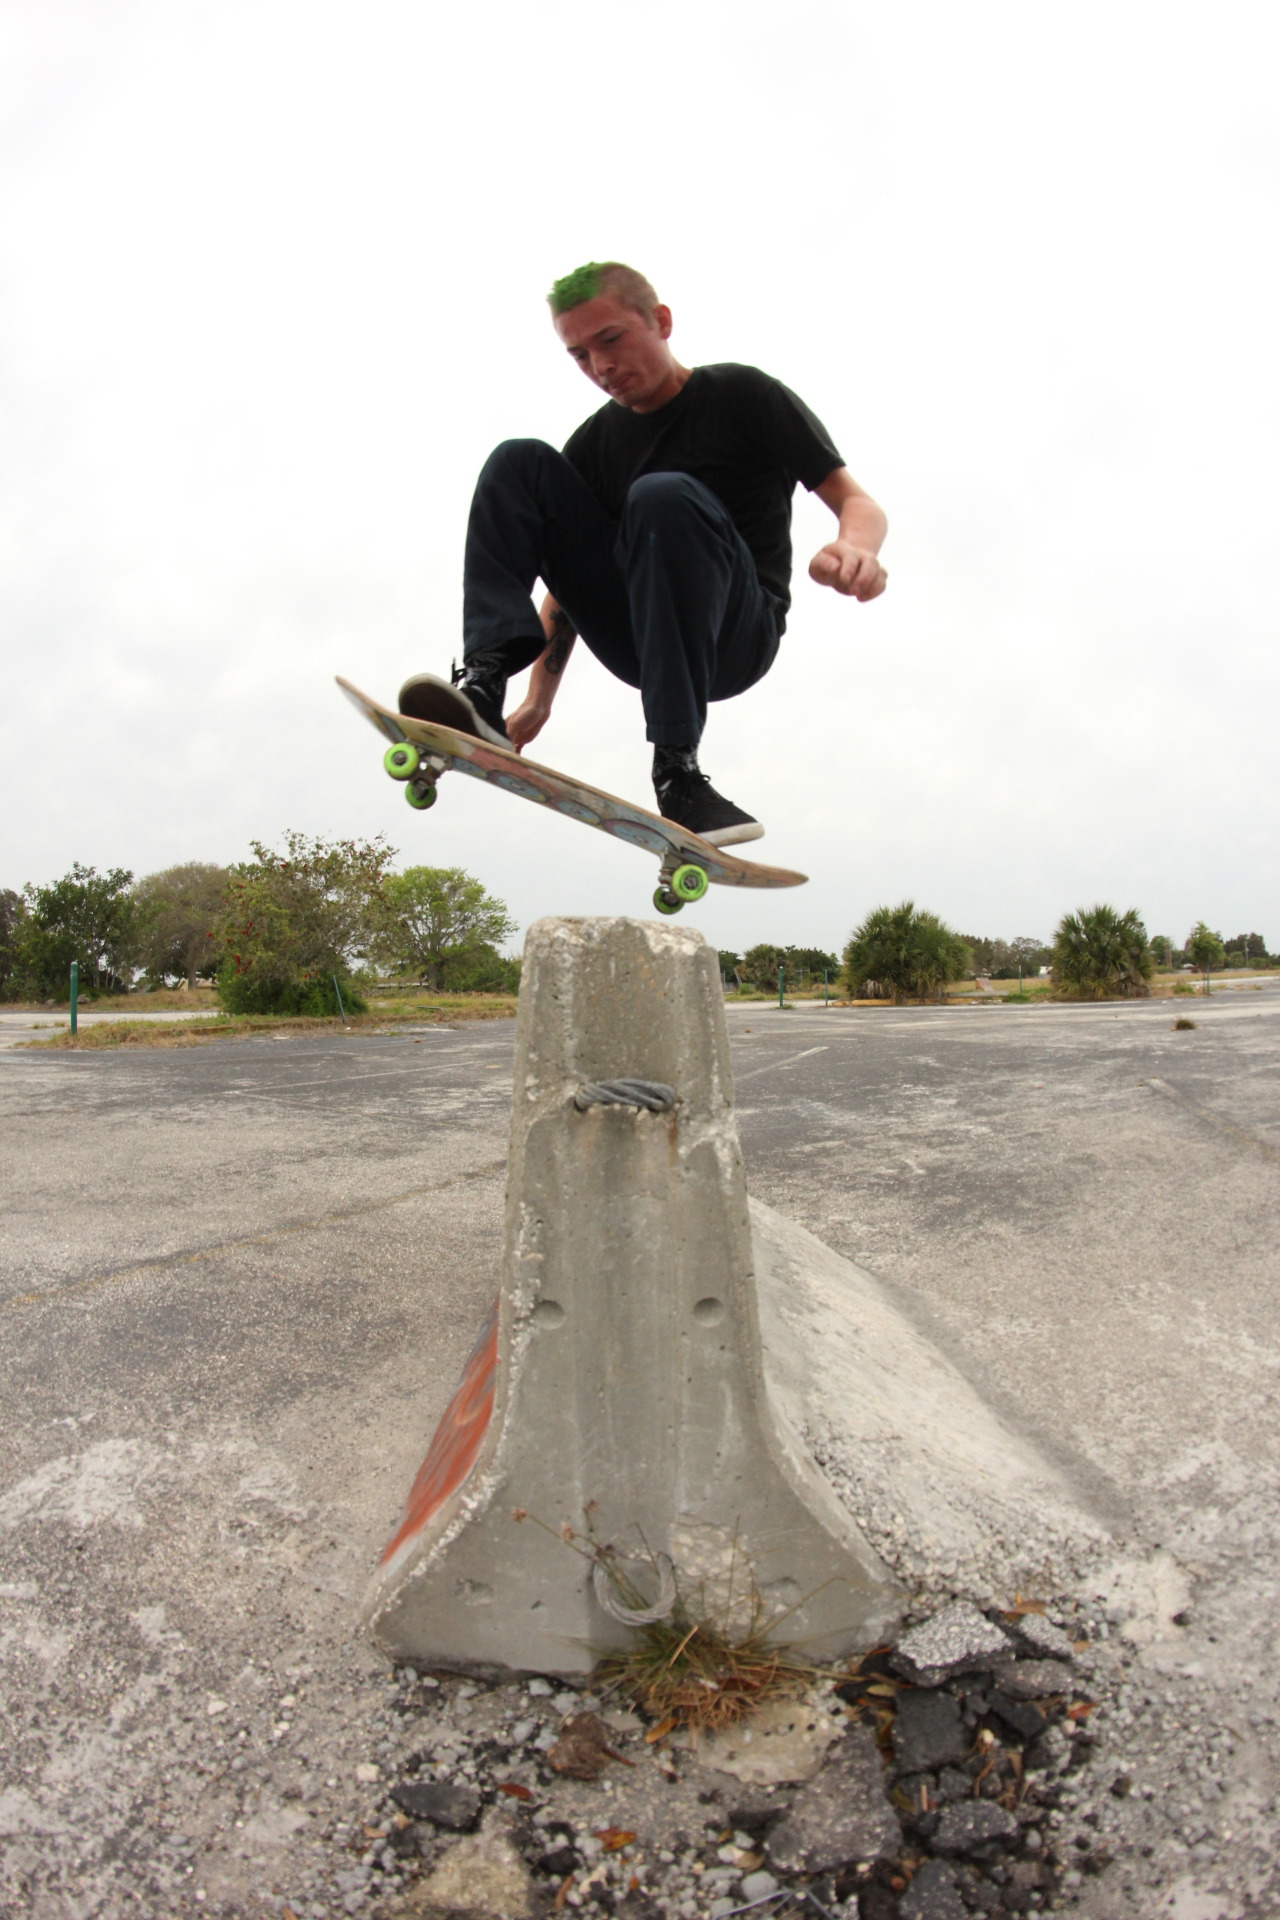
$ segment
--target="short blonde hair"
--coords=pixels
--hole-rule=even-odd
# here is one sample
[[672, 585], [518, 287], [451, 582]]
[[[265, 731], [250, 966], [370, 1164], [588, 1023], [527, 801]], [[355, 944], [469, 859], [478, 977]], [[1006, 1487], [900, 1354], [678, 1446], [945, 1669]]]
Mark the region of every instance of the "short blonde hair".
[[659, 303], [655, 289], [642, 274], [620, 261], [586, 263], [554, 283], [547, 297], [554, 317], [558, 317], [603, 294], [609, 294], [648, 319]]

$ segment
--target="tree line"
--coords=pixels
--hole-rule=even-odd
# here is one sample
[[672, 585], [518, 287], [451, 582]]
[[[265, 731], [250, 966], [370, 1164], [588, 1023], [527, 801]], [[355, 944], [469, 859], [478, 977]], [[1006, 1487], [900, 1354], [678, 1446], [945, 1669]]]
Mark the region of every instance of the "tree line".
[[[288, 833], [281, 851], [252, 842], [253, 858], [228, 867], [191, 861], [137, 879], [126, 869], [97, 870], [79, 863], [50, 886], [0, 890], [0, 999], [47, 999], [65, 996], [72, 960], [78, 961], [81, 990], [89, 995], [122, 991], [140, 978], [148, 986], [213, 981], [225, 1010], [238, 1013], [333, 1012], [335, 977], [348, 1004], [361, 1005], [360, 989], [381, 976], [453, 991], [513, 991], [520, 965], [498, 951], [517, 929], [505, 906], [463, 869], [419, 867], [393, 872], [394, 852], [383, 839], [331, 841]], [[1022, 936], [1010, 942], [959, 934], [934, 915], [909, 902], [874, 909], [854, 932], [840, 957], [822, 949], [761, 943], [743, 954], [719, 950], [725, 981], [767, 992], [777, 988], [780, 968], [792, 990], [828, 981], [851, 998], [939, 999], [949, 984], [980, 973], [1003, 979], [1028, 978], [1048, 967], [1057, 991], [1098, 998], [1146, 993], [1157, 966], [1192, 966], [1206, 974], [1227, 964], [1274, 965], [1260, 933], [1224, 938], [1200, 920], [1180, 947], [1163, 934], [1149, 937], [1138, 912], [1099, 905], [1063, 917], [1050, 944]]]
[[48, 886], [0, 890], [0, 1000], [62, 998], [67, 992], [71, 961], [78, 962], [81, 991], [89, 996], [126, 990], [139, 978], [149, 987], [212, 981], [224, 1010], [237, 1013], [333, 1013], [335, 978], [348, 1005], [363, 1006], [360, 989], [381, 975], [455, 991], [512, 991], [518, 985], [519, 965], [498, 950], [517, 930], [506, 906], [461, 868], [412, 867], [393, 873], [394, 850], [383, 839], [330, 841], [288, 832], [281, 851], [251, 842], [253, 858], [228, 867], [189, 861], [139, 878], [119, 867], [102, 872], [80, 863]]
[[1120, 912], [1105, 903], [1064, 915], [1049, 946], [1024, 937], [1009, 943], [973, 939], [955, 932], [936, 916], [908, 902], [874, 909], [854, 932], [844, 951], [840, 986], [852, 998], [887, 998], [895, 1001], [941, 999], [948, 984], [981, 973], [1003, 978], [1027, 977], [1048, 967], [1055, 991], [1088, 1000], [1146, 995], [1158, 966], [1192, 966], [1205, 974], [1229, 964], [1274, 965], [1261, 934], [1237, 935], [1230, 942], [1199, 920], [1180, 949], [1164, 935], [1149, 936], [1136, 907]]
[[741, 954], [730, 950], [719, 949], [720, 971], [726, 983], [764, 991], [777, 990], [780, 968], [784, 971], [786, 982], [797, 988], [822, 982], [824, 976], [834, 984], [840, 974], [840, 962], [835, 954], [816, 948], [783, 947], [762, 943]]

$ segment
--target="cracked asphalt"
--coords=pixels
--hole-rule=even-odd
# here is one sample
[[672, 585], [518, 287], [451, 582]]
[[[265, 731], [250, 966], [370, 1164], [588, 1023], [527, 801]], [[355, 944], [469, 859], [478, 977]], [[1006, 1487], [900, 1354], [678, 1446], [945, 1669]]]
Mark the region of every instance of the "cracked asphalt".
[[[0, 1322], [6, 1366], [0, 1399], [1, 1911], [40, 1914], [247, 1912], [323, 1818], [349, 1814], [383, 1667], [353, 1630], [354, 1609], [491, 1297], [498, 1273], [513, 1025], [223, 1042], [187, 1049], [88, 1053], [6, 1051], [0, 1061]], [[1227, 1812], [1276, 1837], [1280, 1652], [1277, 1648], [1277, 1221], [1280, 1217], [1280, 990], [1271, 985], [1181, 1005], [863, 1010], [730, 1008], [740, 1118], [751, 1190], [869, 1270], [1016, 1428], [1065, 1465], [1111, 1528], [1142, 1552], [1168, 1555], [1194, 1604], [1189, 1624], [1149, 1635], [1140, 1659], [1166, 1682], [1190, 1677], [1264, 1715], [1240, 1742]], [[1163, 1867], [1180, 1920], [1272, 1911], [1245, 1886], [1212, 1898], [1173, 1844]], [[235, 1689], [263, 1703], [234, 1750], [209, 1704]], [[1092, 1911], [1146, 1920], [1150, 1905], [1116, 1906], [1114, 1890]]]

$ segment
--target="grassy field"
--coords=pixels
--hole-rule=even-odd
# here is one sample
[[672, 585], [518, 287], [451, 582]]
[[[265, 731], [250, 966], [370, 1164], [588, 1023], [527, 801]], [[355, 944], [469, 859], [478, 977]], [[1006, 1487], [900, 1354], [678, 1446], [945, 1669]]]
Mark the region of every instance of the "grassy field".
[[[166, 989], [157, 991], [141, 990], [120, 994], [94, 997], [82, 990], [79, 997], [80, 1011], [141, 1013], [160, 1011], [204, 1012], [217, 1010], [217, 997], [212, 987], [202, 987], [192, 991]], [[69, 1014], [69, 999], [58, 1001], [17, 1000], [4, 1002], [2, 1010], [7, 1013], [28, 1012], [35, 1014]]]
[[[1020, 988], [1017, 980], [991, 980], [990, 991], [982, 991], [972, 979], [949, 984], [944, 1002], [924, 1004], [970, 1005], [1058, 1003], [1078, 1005], [1073, 996], [1056, 994], [1051, 980], [1029, 975]], [[1154, 998], [1183, 998], [1203, 994], [1203, 976], [1182, 971], [1160, 972], [1153, 977], [1150, 996]], [[1238, 969], [1213, 973], [1211, 992], [1258, 991], [1267, 981], [1275, 979], [1280, 969]], [[777, 989], [766, 992], [748, 988], [728, 993], [727, 1004], [778, 1004]], [[863, 999], [849, 1001], [832, 981], [830, 988], [830, 1006], [894, 1008], [893, 1000]], [[821, 986], [786, 990], [786, 1005], [823, 1003], [823, 990]]]
[[[49, 1038], [20, 1043], [27, 1048], [92, 1049], [127, 1047], [176, 1047], [211, 1044], [226, 1038], [265, 1034], [298, 1034], [376, 1032], [398, 1025], [457, 1024], [514, 1017], [517, 997], [505, 994], [433, 994], [406, 988], [403, 993], [380, 995], [368, 1014], [349, 1014], [345, 1025], [338, 1017], [274, 1016], [229, 1016], [219, 1013], [214, 992], [139, 992], [82, 1003], [82, 1011], [121, 1013], [120, 1019], [83, 1024], [75, 1037], [63, 1026]], [[175, 1011], [201, 1016], [189, 1020], [143, 1021], [137, 1015]], [[67, 1005], [51, 1008], [46, 1004], [26, 1003], [33, 1014], [70, 1013]], [[6, 1006], [6, 1011], [25, 1010], [19, 1006]]]

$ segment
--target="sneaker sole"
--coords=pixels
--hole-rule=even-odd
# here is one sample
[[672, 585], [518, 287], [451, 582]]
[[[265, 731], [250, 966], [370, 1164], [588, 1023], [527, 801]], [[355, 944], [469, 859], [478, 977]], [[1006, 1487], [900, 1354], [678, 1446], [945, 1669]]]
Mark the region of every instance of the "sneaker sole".
[[668, 823], [716, 847], [726, 847], [741, 844], [764, 837], [765, 828], [757, 821], [747, 821], [700, 833], [685, 823], [660, 814]]
[[728, 847], [756, 840], [764, 836], [765, 829], [759, 822], [753, 821], [708, 832], [699, 836], [710, 844], [719, 847]]
[[400, 690], [398, 710], [408, 717], [419, 719], [479, 738], [491, 744], [511, 750], [511, 742], [506, 732], [497, 730], [484, 720], [468, 697], [453, 686], [433, 674], [421, 674], [407, 681]]

